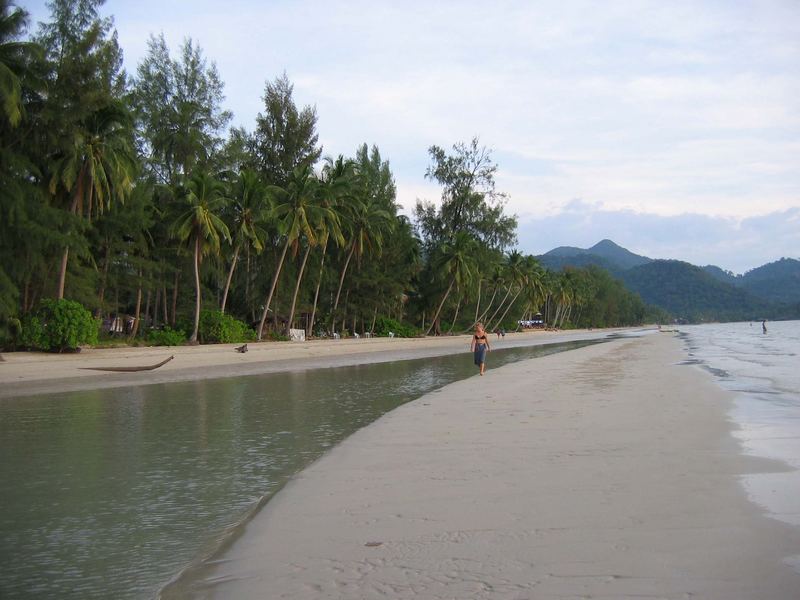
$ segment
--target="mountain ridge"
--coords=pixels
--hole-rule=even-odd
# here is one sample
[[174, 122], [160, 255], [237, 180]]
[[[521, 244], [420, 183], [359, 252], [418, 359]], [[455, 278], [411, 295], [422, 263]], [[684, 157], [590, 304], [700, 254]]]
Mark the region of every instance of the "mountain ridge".
[[605, 269], [624, 283], [627, 287], [641, 296], [644, 301], [687, 320], [725, 320], [800, 316], [800, 260], [785, 257], [738, 275], [714, 265], [697, 266], [687, 262], [671, 259], [654, 259], [636, 254], [608, 239], [604, 239], [589, 248], [561, 246], [537, 257], [543, 266], [556, 271], [569, 267], [582, 268], [592, 265]]

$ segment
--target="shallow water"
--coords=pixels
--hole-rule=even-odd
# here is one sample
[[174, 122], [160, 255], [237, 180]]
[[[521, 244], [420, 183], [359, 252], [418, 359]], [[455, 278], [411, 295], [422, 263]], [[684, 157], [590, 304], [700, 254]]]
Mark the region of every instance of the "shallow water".
[[[368, 365], [278, 373], [258, 376], [78, 392], [5, 400], [0, 403], [0, 598], [16, 598], [150, 598], [189, 563], [213, 551], [229, 529], [285, 483], [287, 479], [320, 456], [328, 448], [395, 407], [456, 380], [476, 374], [468, 353], [458, 355]], [[598, 342], [594, 340], [496, 350], [489, 355], [489, 368]]]
[[735, 434], [748, 454], [778, 460], [786, 464], [782, 470], [778, 464], [777, 472], [750, 474], [742, 477], [742, 482], [751, 500], [767, 509], [770, 516], [800, 527], [800, 321], [767, 322], [767, 334], [763, 333], [760, 321], [750, 322], [703, 325], [680, 328], [692, 362], [711, 372], [722, 386], [737, 393], [731, 416], [738, 428]]

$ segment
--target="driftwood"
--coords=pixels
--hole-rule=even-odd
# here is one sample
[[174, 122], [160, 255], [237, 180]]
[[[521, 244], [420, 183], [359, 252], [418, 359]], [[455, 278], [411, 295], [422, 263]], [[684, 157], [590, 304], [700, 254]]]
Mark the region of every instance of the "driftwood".
[[129, 372], [148, 371], [156, 369], [162, 366], [173, 359], [174, 355], [169, 357], [161, 362], [154, 365], [146, 366], [120, 367], [83, 367], [82, 370], [93, 370], [115, 372]]
[[246, 343], [243, 345], [235, 348], [236, 351], [240, 353], [246, 353], [248, 350], [248, 346]]

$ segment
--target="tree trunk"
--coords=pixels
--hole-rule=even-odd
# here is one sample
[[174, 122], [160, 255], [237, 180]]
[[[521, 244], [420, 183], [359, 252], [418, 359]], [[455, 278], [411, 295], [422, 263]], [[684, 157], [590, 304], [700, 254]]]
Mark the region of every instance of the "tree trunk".
[[523, 289], [521, 285], [520, 288], [505, 310], [502, 315], [495, 324], [494, 328], [491, 330], [497, 329], [504, 318], [513, 305], [516, 300]]
[[452, 332], [456, 322], [460, 307], [460, 306], [462, 299], [460, 296], [459, 298], [451, 326], [448, 331], [447, 333], [449, 336]]
[[[338, 287], [337, 292], [332, 311], [335, 315], [335, 312], [338, 307], [340, 296], [342, 289], [345, 276], [355, 249], [355, 244], [353, 244], [349, 253], [348, 254], [346, 261], [341, 273]], [[335, 322], [335, 316], [334, 318], [334, 324]]]
[[526, 312], [527, 314], [531, 305], [529, 302], [525, 307], [520, 318], [518, 322], [518, 325], [515, 331], [519, 331], [521, 329], [522, 325], [522, 321], [526, 321]]
[[99, 292], [99, 300], [98, 304], [100, 309], [102, 315], [104, 301], [105, 291], [107, 282], [107, 278], [110, 260], [110, 256], [111, 246], [110, 240], [106, 240], [107, 243], [102, 277], [101, 282], [101, 286]]
[[306, 334], [309, 338], [312, 334], [319, 294], [322, 279], [327, 246], [327, 239], [323, 247], [318, 280], [316, 287], [315, 292], [311, 316], [307, 326], [307, 330]]
[[292, 327], [296, 306], [297, 299], [302, 279], [309, 254], [311, 250], [311, 245], [308, 244], [302, 260], [295, 287], [293, 297], [286, 329], [286, 335], [290, 335], [290, 330]]
[[[59, 300], [64, 299], [65, 283], [69, 252], [69, 245], [66, 245], [65, 248], [61, 263], [57, 292], [57, 299]], [[79, 196], [77, 192], [73, 197], [70, 209], [70, 214], [75, 214], [78, 206]]]
[[199, 268], [200, 256], [200, 238], [198, 234], [195, 241], [194, 262], [194, 272], [195, 280], [196, 298], [193, 331], [189, 341], [191, 343], [196, 343], [198, 338], [201, 301], [201, 292]]
[[[510, 294], [512, 287], [510, 284], [505, 295], [501, 301], [497, 308], [492, 315], [488, 320], [490, 322], [492, 321], [503, 306], [506, 300]], [[486, 330], [491, 331], [491, 328]]]
[[65, 284], [65, 280], [68, 261], [69, 250], [69, 246], [67, 245], [64, 250], [61, 262], [60, 269], [56, 299], [60, 300], [64, 298]]
[[139, 279], [139, 285], [137, 293], [137, 298], [133, 325], [130, 336], [131, 340], [135, 339], [139, 328], [139, 322], [141, 311], [142, 288], [141, 285], [141, 273], [142, 272], [138, 273]]
[[372, 321], [370, 329], [370, 336], [374, 335], [374, 330], [377, 317], [378, 305], [376, 304]]
[[475, 316], [473, 325], [478, 322], [478, 317], [480, 313], [479, 310], [480, 310], [481, 292], [482, 283], [482, 279], [479, 279], [478, 292], [478, 296], [476, 305]]
[[496, 286], [490, 299], [490, 301], [484, 313], [477, 317], [471, 326], [463, 331], [463, 334], [471, 330], [476, 326], [478, 322], [482, 322], [486, 315], [491, 309], [494, 300], [499, 286]]
[[428, 336], [435, 323], [436, 323], [443, 306], [453, 287], [455, 282], [455, 277], [453, 277], [441, 301], [431, 322], [431, 324], [425, 332], [425, 336]]
[[222, 300], [221, 305], [221, 312], [224, 313], [225, 311], [227, 299], [232, 278], [237, 262], [238, 257], [240, 250], [241, 245], [237, 244], [232, 261], [232, 262], [227, 278], [225, 286]]
[[162, 291], [163, 301], [163, 320], [165, 326], [169, 324], [168, 312], [167, 289], [166, 285], [164, 282]]
[[259, 342], [262, 340], [264, 326], [270, 306], [285, 258], [290, 242], [288, 236], [277, 267], [273, 276], [269, 292], [265, 301], [265, 305], [259, 325], [257, 338]]
[[175, 274], [172, 302], [172, 308], [171, 323], [172, 327], [175, 327], [177, 320], [177, 312], [178, 290], [180, 273], [179, 269]]
[[143, 319], [146, 325], [148, 317], [149, 319], [150, 313], [151, 299], [152, 293], [150, 289], [147, 290], [144, 312], [144, 317]]
[[246, 266], [245, 289], [245, 300], [246, 306], [250, 308], [251, 316], [251, 322], [255, 322], [255, 309], [251, 302], [250, 289], [251, 269], [250, 264], [250, 249], [249, 244], [246, 248]]
[[161, 288], [157, 286], [154, 302], [152, 317], [152, 324], [153, 328], [158, 328], [158, 313], [160, 305], [161, 299]]

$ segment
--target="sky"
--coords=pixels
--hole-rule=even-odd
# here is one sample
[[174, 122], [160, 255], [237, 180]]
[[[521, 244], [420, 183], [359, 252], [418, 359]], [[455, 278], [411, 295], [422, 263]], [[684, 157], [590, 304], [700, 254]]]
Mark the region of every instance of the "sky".
[[[497, 189], [509, 195], [505, 211], [518, 216], [518, 250], [537, 255], [561, 245], [588, 247], [606, 237], [640, 255], [716, 265], [739, 274], [782, 257], [800, 258], [800, 1], [551, 1], [480, 2], [200, 0], [106, 0], [103, 16], [113, 16], [129, 74], [145, 55], [148, 36], [163, 33], [174, 54], [185, 38], [192, 38], [215, 63], [226, 86], [226, 108], [234, 112], [234, 124], [252, 130], [263, 103], [264, 84], [287, 72], [298, 106], [315, 105], [323, 154], [353, 156], [360, 143], [376, 144], [393, 170], [402, 211], [411, 216], [416, 199], [437, 201], [442, 190], [424, 177], [431, 144], [447, 148], [477, 136], [498, 165]], [[49, 18], [44, 0], [18, 0], [35, 22]]]

